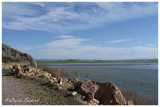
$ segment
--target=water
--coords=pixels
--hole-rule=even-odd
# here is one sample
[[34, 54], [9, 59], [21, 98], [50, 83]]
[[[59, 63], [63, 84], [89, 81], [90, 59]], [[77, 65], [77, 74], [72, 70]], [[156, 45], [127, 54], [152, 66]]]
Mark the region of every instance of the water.
[[136, 90], [140, 96], [147, 96], [155, 100], [158, 100], [158, 64], [156, 63], [69, 63], [67, 64], [48, 64], [48, 67], [64, 69], [70, 71], [75, 71], [79, 72], [80, 76], [77, 78], [81, 79], [85, 79], [85, 74], [88, 74], [89, 77], [87, 78], [89, 79], [101, 82], [109, 82], [107, 81], [113, 82], [118, 86], [120, 90]]

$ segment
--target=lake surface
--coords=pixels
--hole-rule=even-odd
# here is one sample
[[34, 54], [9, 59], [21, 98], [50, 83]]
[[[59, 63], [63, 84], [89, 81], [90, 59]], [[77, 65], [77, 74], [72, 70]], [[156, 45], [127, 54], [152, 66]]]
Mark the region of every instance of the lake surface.
[[140, 96], [147, 96], [155, 100], [158, 100], [158, 64], [156, 63], [68, 63], [66, 64], [48, 64], [47, 63], [48, 67], [55, 68], [64, 69], [70, 71], [74, 71], [79, 72], [80, 75], [77, 77], [80, 79], [86, 79], [86, 76], [84, 75], [88, 74], [88, 79], [89, 79], [101, 82], [113, 82], [118, 86], [120, 90], [136, 90]]

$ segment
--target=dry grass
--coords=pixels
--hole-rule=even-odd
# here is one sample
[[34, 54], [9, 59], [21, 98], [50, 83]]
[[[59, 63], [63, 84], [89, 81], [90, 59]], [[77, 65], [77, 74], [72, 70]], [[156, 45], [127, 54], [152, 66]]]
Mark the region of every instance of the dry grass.
[[62, 73], [61, 72], [60, 73], [58, 69], [50, 68], [42, 66], [39, 67], [41, 68], [45, 71], [49, 73], [51, 73], [52, 76], [58, 79], [60, 79], [62, 77]]
[[79, 73], [74, 71], [72, 71], [72, 74], [76, 76], [79, 76]]
[[89, 74], [87, 72], [85, 75], [86, 80], [87, 79], [89, 78]]
[[143, 97], [139, 95], [138, 94], [137, 92], [132, 90], [133, 91], [122, 91], [123, 96], [128, 100], [134, 101], [132, 102], [136, 105], [158, 105], [158, 102], [149, 98], [150, 97]]
[[77, 76], [79, 75], [79, 73], [74, 71], [70, 72], [66, 70], [62, 69], [50, 68], [42, 66], [39, 67], [41, 68], [45, 71], [49, 73], [51, 73], [52, 76], [58, 79], [59, 79], [63, 76], [70, 76], [71, 74]]
[[9, 65], [7, 66], [12, 65], [21, 65], [19, 64], [24, 65], [22, 63], [14, 62], [6, 63], [2, 62], [2, 66]]
[[63, 75], [68, 76], [70, 75], [70, 72], [66, 70], [62, 69], [59, 71], [62, 77]]

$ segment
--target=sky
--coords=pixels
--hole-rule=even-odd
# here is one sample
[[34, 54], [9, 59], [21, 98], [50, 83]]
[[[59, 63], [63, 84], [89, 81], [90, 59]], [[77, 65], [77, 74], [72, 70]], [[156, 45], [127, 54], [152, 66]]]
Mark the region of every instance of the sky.
[[158, 2], [60, 2], [2, 2], [2, 43], [10, 46], [24, 53], [30, 54], [33, 58], [38, 59], [89, 59], [93, 60], [97, 59], [102, 60], [112, 60], [135, 59], [145, 59], [158, 58]]

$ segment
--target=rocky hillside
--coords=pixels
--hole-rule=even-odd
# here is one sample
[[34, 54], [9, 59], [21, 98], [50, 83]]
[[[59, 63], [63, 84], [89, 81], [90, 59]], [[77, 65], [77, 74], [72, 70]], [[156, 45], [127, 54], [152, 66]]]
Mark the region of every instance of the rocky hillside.
[[16, 63], [20, 63], [24, 65], [28, 65], [35, 66], [36, 68], [37, 64], [32, 57], [28, 54], [19, 52], [19, 51], [12, 48], [4, 44], [2, 44], [2, 62], [6, 63], [10, 63], [15, 62]]

